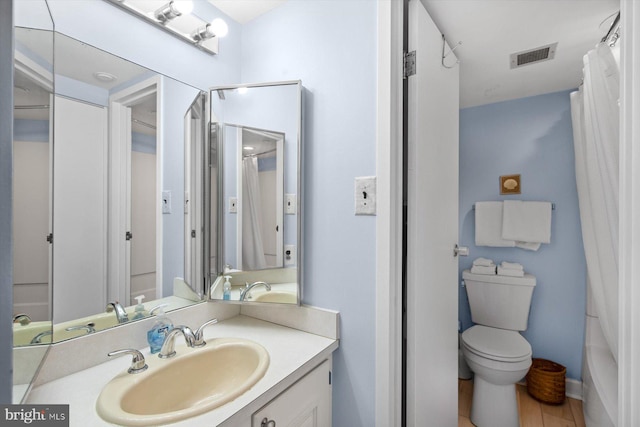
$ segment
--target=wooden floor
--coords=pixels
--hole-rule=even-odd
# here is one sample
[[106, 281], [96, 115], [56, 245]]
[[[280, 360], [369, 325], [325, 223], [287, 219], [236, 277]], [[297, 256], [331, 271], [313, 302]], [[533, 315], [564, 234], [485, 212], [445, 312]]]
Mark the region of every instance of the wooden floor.
[[[562, 405], [550, 405], [538, 402], [527, 393], [525, 385], [516, 385], [520, 420], [520, 427], [585, 427], [585, 423], [582, 410], [582, 401], [568, 397]], [[470, 420], [470, 414], [473, 389], [473, 380], [458, 380], [459, 385], [458, 422], [458, 427], [470, 427], [474, 426]]]

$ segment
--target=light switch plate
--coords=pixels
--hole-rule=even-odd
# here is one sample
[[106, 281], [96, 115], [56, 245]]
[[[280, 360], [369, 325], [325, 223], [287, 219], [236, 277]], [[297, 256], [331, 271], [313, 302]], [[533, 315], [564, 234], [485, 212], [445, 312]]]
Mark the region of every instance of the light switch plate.
[[171, 214], [171, 191], [169, 190], [164, 190], [162, 193], [162, 210], [163, 214]]
[[355, 215], [376, 215], [376, 176], [371, 176], [369, 177], [359, 177], [355, 178]]
[[296, 252], [295, 250], [296, 246], [294, 245], [284, 245], [285, 254], [284, 255], [284, 265], [287, 266], [295, 265], [296, 261]]
[[296, 214], [297, 208], [297, 199], [295, 194], [286, 194], [285, 197], [285, 214]]
[[229, 213], [237, 213], [237, 197], [230, 197], [229, 200]]

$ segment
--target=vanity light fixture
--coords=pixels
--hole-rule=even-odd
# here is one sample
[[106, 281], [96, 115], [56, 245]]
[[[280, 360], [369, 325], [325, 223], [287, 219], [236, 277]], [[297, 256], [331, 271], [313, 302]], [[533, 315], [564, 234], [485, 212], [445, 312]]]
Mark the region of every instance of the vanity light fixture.
[[238, 93], [242, 95], [242, 94], [246, 94], [248, 92], [248, 88], [246, 87], [238, 87]]
[[196, 42], [200, 42], [214, 37], [223, 37], [227, 35], [228, 31], [228, 27], [226, 23], [221, 18], [216, 18], [209, 24], [200, 27], [191, 34], [191, 36]]
[[194, 5], [192, 0], [170, 0], [161, 7], [157, 8], [158, 3], [146, 0], [104, 0], [165, 31], [199, 49], [210, 54], [218, 54], [218, 39], [228, 34], [228, 26], [222, 19], [217, 18], [210, 22], [205, 21], [192, 13]]
[[155, 18], [163, 24], [167, 23], [171, 20], [176, 18], [182, 15], [187, 15], [191, 13], [193, 9], [193, 2], [190, 0], [172, 0], [155, 11], [154, 14]]

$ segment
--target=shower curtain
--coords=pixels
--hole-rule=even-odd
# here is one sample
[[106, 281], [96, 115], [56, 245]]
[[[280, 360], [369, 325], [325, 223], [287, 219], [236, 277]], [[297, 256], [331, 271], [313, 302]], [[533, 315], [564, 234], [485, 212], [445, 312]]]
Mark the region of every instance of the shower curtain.
[[242, 236], [242, 269], [247, 270], [252, 270], [263, 269], [267, 267], [264, 251], [262, 235], [262, 226], [261, 213], [262, 211], [260, 185], [258, 171], [258, 161], [256, 157], [244, 157], [242, 162], [243, 170]]
[[618, 338], [618, 224], [619, 116], [619, 64], [608, 43], [601, 43], [584, 57], [584, 82], [579, 91], [571, 93], [571, 109], [574, 137], [576, 175], [583, 240], [587, 265], [588, 283], [604, 334], [613, 356], [617, 362]]

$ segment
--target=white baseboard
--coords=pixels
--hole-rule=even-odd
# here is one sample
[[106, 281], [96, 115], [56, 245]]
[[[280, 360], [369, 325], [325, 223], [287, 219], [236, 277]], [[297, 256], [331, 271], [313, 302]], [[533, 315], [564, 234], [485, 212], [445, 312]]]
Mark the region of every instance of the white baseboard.
[[582, 400], [583, 396], [582, 395], [582, 382], [580, 381], [568, 378], [566, 380], [566, 386], [565, 392], [566, 396], [570, 397], [575, 399]]

